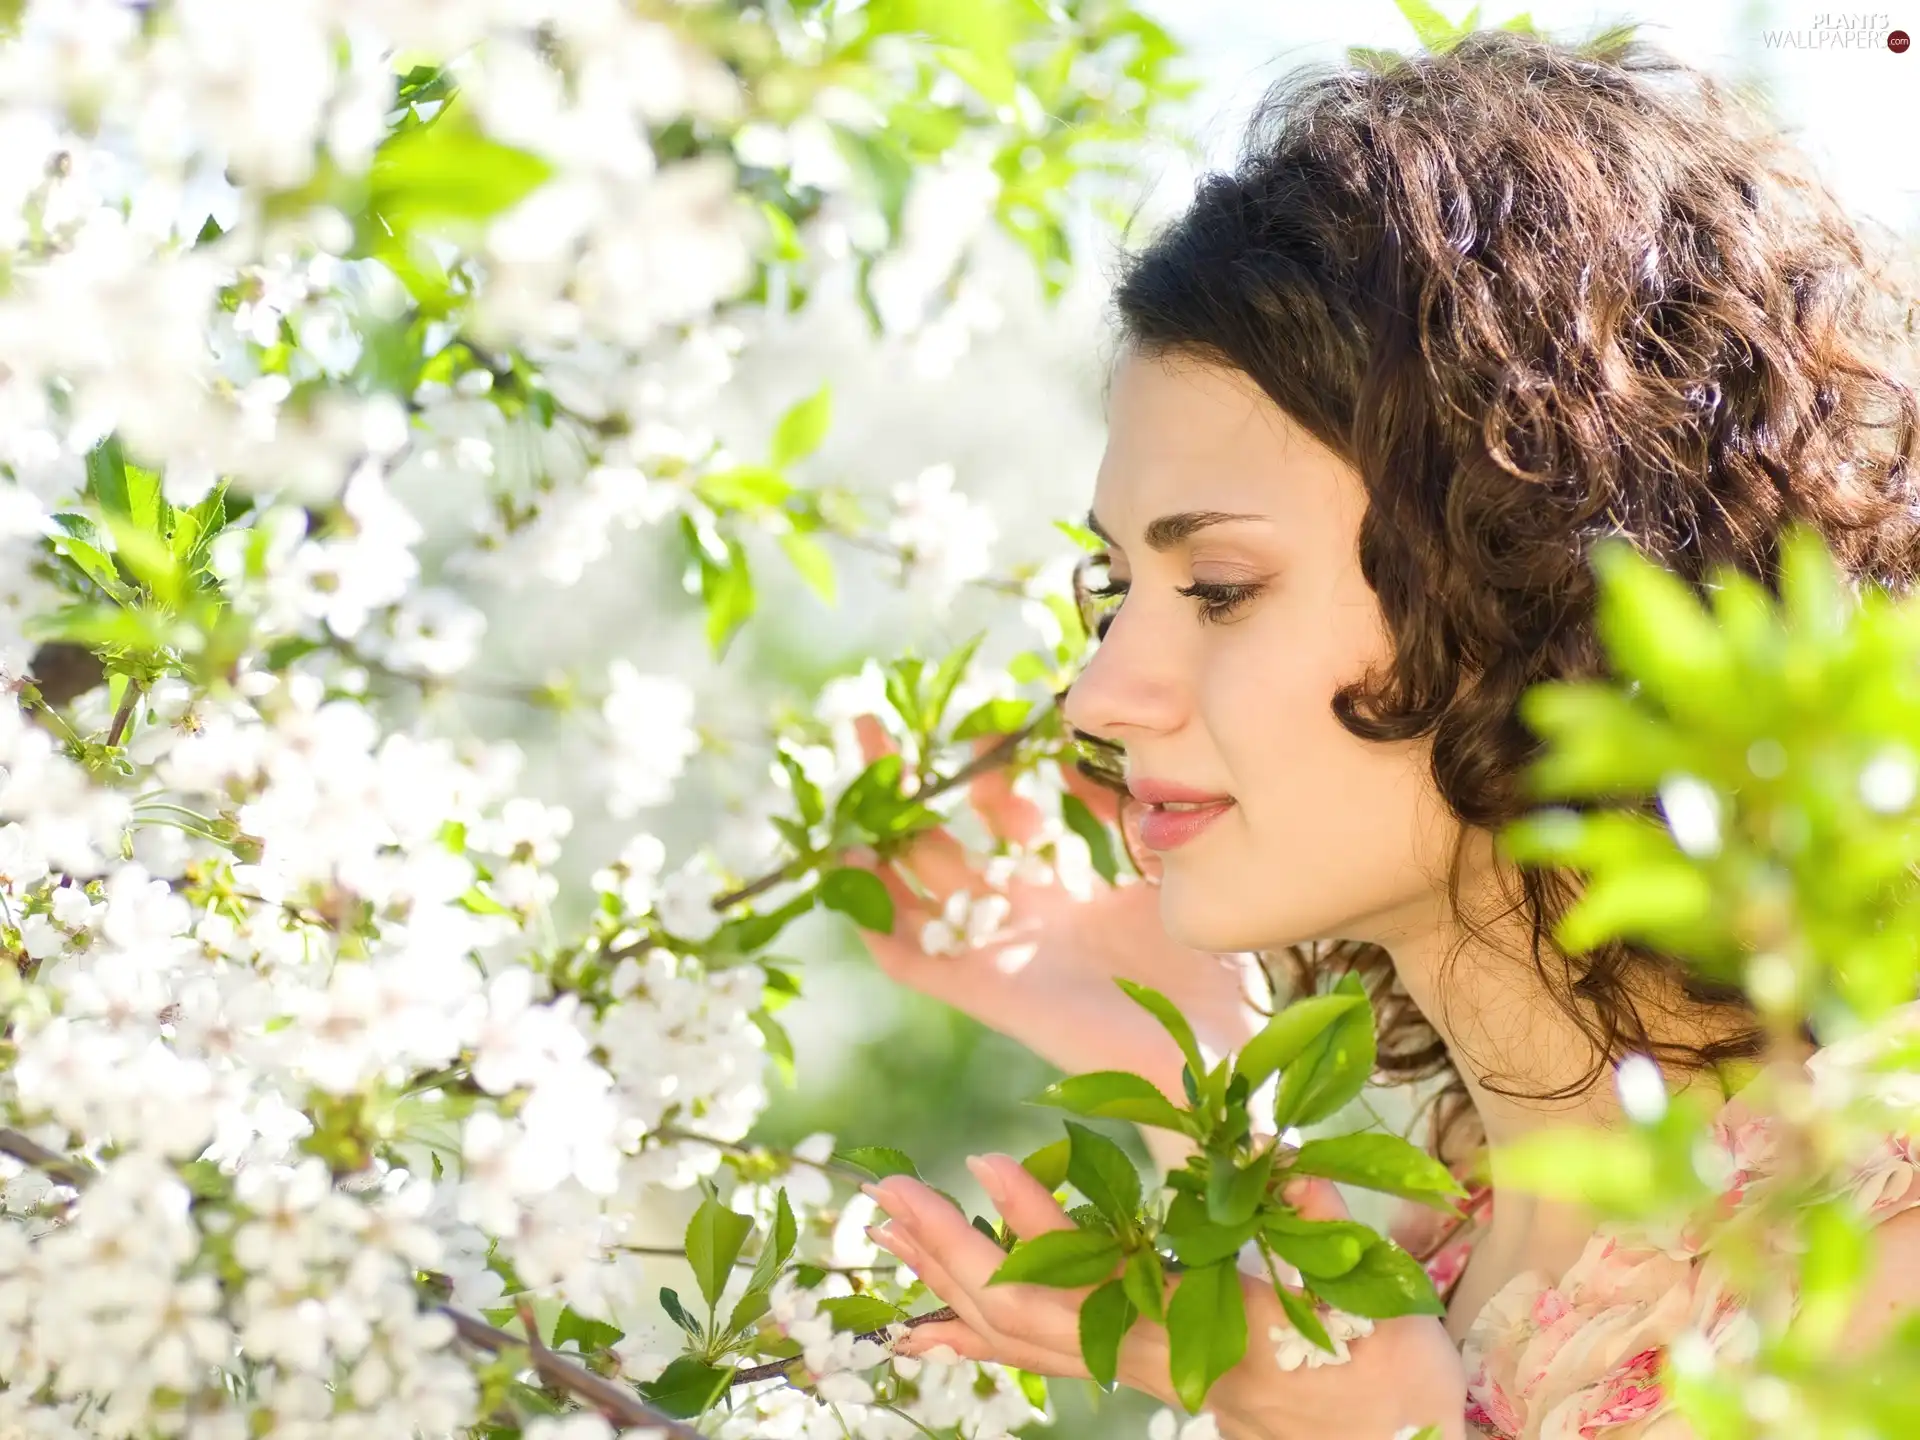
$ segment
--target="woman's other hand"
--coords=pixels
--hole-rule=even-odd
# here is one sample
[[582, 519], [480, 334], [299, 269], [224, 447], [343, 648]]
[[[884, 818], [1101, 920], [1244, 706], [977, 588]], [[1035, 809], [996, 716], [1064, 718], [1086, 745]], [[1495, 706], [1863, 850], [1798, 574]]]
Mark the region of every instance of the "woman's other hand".
[[[1205, 1403], [1227, 1440], [1319, 1440], [1336, 1435], [1354, 1440], [1389, 1440], [1406, 1430], [1436, 1424], [1445, 1440], [1464, 1437], [1466, 1378], [1458, 1352], [1437, 1316], [1407, 1316], [1375, 1323], [1371, 1333], [1348, 1341], [1349, 1358], [1343, 1363], [1283, 1370], [1269, 1327], [1291, 1328], [1269, 1280], [1242, 1274], [1248, 1339], [1245, 1357], [1211, 1386]], [[920, 1356], [942, 1344], [962, 1358], [1002, 1363], [1044, 1375], [1087, 1378], [1078, 1335], [1078, 1310], [1091, 1288], [1067, 1289], [1025, 1284], [987, 1284], [1006, 1255], [939, 1193], [908, 1176], [893, 1176], [865, 1188], [890, 1217], [870, 1235], [917, 1274], [957, 1318], [914, 1327], [894, 1348], [897, 1354]], [[1023, 1239], [1073, 1225], [1050, 1193], [1012, 1157], [988, 1154], [968, 1162], [1014, 1234]], [[1134, 1324], [1120, 1348], [1118, 1380], [1174, 1406], [1166, 1329], [1143, 1318]], [[1288, 1197], [1308, 1219], [1349, 1219], [1335, 1185], [1310, 1179]]]
[[[1120, 976], [1164, 992], [1188, 1017], [1203, 1043], [1219, 1051], [1238, 1048], [1265, 1020], [1249, 1001], [1264, 998], [1265, 987], [1254, 956], [1193, 951], [1170, 940], [1160, 922], [1155, 885], [1110, 886], [1099, 882], [1090, 898], [1079, 899], [1057, 880], [1042, 885], [1014, 876], [1002, 889], [1004, 913], [989, 900], [988, 914], [998, 919], [990, 934], [963, 937], [950, 953], [929, 952], [924, 933], [956, 894], [991, 898], [996, 889], [952, 832], [940, 827], [917, 836], [911, 846], [888, 864], [847, 857], [878, 875], [895, 903], [894, 932], [859, 931], [879, 966], [890, 978], [958, 1008], [1072, 1074], [1112, 1068], [1142, 1074], [1183, 1104], [1180, 1053], [1167, 1033], [1113, 982]], [[1015, 793], [1007, 770], [993, 768], [971, 780], [968, 799], [990, 833], [1014, 845], [1025, 847], [1040, 833], [1044, 819], [1037, 806]], [[1114, 823], [1120, 797], [1070, 771], [1066, 783], [1104, 823]], [[855, 722], [868, 763], [895, 747], [877, 720], [869, 716]]]

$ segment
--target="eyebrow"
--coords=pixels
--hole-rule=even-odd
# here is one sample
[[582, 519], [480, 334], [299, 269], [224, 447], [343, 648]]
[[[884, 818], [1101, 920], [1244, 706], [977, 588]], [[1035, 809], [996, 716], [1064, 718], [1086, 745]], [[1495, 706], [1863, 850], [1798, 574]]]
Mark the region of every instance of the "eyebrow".
[[[1209, 511], [1176, 512], [1159, 517], [1148, 524], [1145, 533], [1146, 544], [1152, 551], [1163, 552], [1173, 549], [1201, 530], [1220, 524], [1248, 521], [1265, 521], [1268, 517], [1259, 515]], [[1087, 528], [1109, 546], [1116, 543], [1090, 509], [1086, 518]]]

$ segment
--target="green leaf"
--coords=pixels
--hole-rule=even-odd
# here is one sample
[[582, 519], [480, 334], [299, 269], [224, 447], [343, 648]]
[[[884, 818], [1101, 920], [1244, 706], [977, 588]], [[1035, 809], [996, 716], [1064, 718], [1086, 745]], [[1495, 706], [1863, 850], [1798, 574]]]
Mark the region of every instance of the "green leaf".
[[764, 1241], [749, 1282], [750, 1291], [769, 1289], [792, 1252], [797, 1239], [797, 1224], [784, 1187], [776, 1191], [776, 1210], [771, 1235]]
[[166, 541], [153, 531], [124, 516], [109, 511], [102, 519], [113, 537], [115, 558], [161, 605], [177, 606], [182, 602], [186, 589], [186, 577], [183, 568]]
[[875, 1295], [862, 1294], [827, 1298], [819, 1302], [819, 1309], [829, 1317], [835, 1330], [856, 1333], [868, 1332], [905, 1319], [905, 1312], [902, 1308]]
[[[1197, 1224], [1189, 1224], [1176, 1233], [1169, 1229], [1166, 1238], [1183, 1265], [1190, 1267], [1205, 1267], [1235, 1257], [1259, 1230], [1259, 1217], [1254, 1216], [1236, 1224], [1224, 1225], [1209, 1219]], [[1196, 1209], [1201, 1208], [1198, 1200], [1192, 1200]]]
[[418, 232], [483, 221], [508, 210], [540, 186], [552, 175], [552, 167], [537, 155], [491, 140], [459, 114], [443, 112], [445, 119], [396, 132], [377, 150], [369, 175], [368, 208], [397, 233]]
[[1122, 1277], [1122, 1283], [1129, 1298], [1138, 1312], [1157, 1323], [1164, 1322], [1165, 1288], [1164, 1266], [1158, 1251], [1147, 1245], [1128, 1255]]
[[1352, 1269], [1340, 1276], [1306, 1276], [1313, 1292], [1337, 1308], [1366, 1318], [1383, 1319], [1409, 1314], [1443, 1315], [1446, 1310], [1423, 1267], [1400, 1247], [1378, 1237]]
[[686, 1255], [702, 1292], [710, 1308], [716, 1305], [727, 1283], [732, 1265], [752, 1229], [752, 1220], [723, 1206], [715, 1199], [708, 1196], [690, 1219], [685, 1238]]
[[656, 1380], [641, 1385], [640, 1389], [652, 1405], [670, 1417], [682, 1419], [694, 1417], [709, 1409], [729, 1388], [737, 1366], [717, 1367], [685, 1354], [673, 1360]]
[[672, 1321], [697, 1342], [703, 1338], [703, 1328], [686, 1311], [675, 1290], [663, 1286], [659, 1294], [661, 1307]]
[[1116, 978], [1115, 983], [1133, 1000], [1151, 1013], [1174, 1038], [1195, 1076], [1205, 1075], [1206, 1069], [1191, 1027], [1175, 1005], [1160, 992], [1125, 978]]
[[1396, 0], [1397, 7], [1413, 28], [1422, 45], [1430, 49], [1442, 49], [1459, 34], [1454, 24], [1426, 0]]
[[780, 471], [766, 466], [743, 466], [702, 475], [694, 487], [700, 498], [716, 510], [732, 509], [758, 514], [777, 509], [795, 492], [795, 486]]
[[1340, 1276], [1350, 1272], [1377, 1238], [1376, 1233], [1364, 1224], [1346, 1220], [1315, 1221], [1287, 1215], [1269, 1214], [1263, 1220], [1263, 1231], [1267, 1244], [1282, 1259], [1306, 1276]]
[[749, 562], [744, 547], [731, 536], [722, 538], [726, 559], [724, 564], [716, 563], [702, 547], [698, 552], [701, 596], [707, 612], [706, 636], [716, 657], [723, 655], [731, 639], [755, 612], [757, 600]]
[[894, 903], [883, 882], [872, 872], [855, 867], [844, 867], [827, 872], [821, 879], [819, 886], [820, 901], [831, 909], [848, 916], [866, 930], [883, 933], [891, 932], [895, 918]]
[[770, 459], [774, 466], [783, 468], [813, 455], [823, 442], [831, 423], [831, 387], [824, 384], [818, 391], [796, 403], [779, 419], [772, 441]]
[[569, 1307], [562, 1310], [555, 1324], [550, 1342], [552, 1348], [559, 1349], [569, 1341], [575, 1342], [582, 1353], [587, 1354], [609, 1349], [624, 1336], [619, 1327], [582, 1316]]
[[984, 736], [999, 736], [1017, 733], [1027, 721], [1033, 707], [1033, 701], [1018, 698], [1000, 697], [984, 702], [969, 712], [956, 726], [950, 738], [957, 742]]
[[1108, 548], [1098, 535], [1086, 527], [1068, 521], [1054, 520], [1054, 527], [1081, 549], [1092, 554], [1102, 553]]
[[1079, 1315], [1079, 1336], [1082, 1356], [1093, 1380], [1103, 1391], [1111, 1392], [1116, 1382], [1119, 1349], [1126, 1333], [1138, 1318], [1139, 1313], [1119, 1280], [1111, 1280], [1098, 1286], [1083, 1302]]
[[1070, 792], [1063, 792], [1061, 796], [1062, 818], [1067, 827], [1087, 842], [1094, 870], [1110, 885], [1117, 881], [1118, 865], [1111, 832], [1094, 814], [1084, 800]]
[[1124, 1072], [1104, 1071], [1069, 1077], [1049, 1086], [1031, 1101], [1088, 1117], [1124, 1119], [1181, 1133], [1189, 1133], [1189, 1114], [1177, 1107], [1145, 1078]]
[[1696, 720], [1718, 730], [1722, 717], [1737, 713], [1737, 679], [1729, 645], [1688, 582], [1653, 562], [1624, 540], [1604, 540], [1595, 545], [1591, 563], [1601, 583], [1594, 624], [1619, 677], [1639, 682], [1647, 696], [1677, 717]]
[[1209, 1174], [1207, 1205], [1210, 1219], [1222, 1226], [1237, 1227], [1252, 1220], [1264, 1196], [1274, 1163], [1276, 1147], [1270, 1146], [1243, 1168], [1236, 1168], [1227, 1155], [1215, 1154]]
[[1411, 1199], [1452, 1214], [1455, 1208], [1448, 1201], [1465, 1197], [1466, 1191], [1439, 1160], [1399, 1136], [1382, 1133], [1363, 1133], [1307, 1141], [1288, 1162], [1291, 1171]]
[[921, 1178], [912, 1159], [900, 1150], [883, 1146], [862, 1146], [836, 1152], [835, 1158], [869, 1173], [876, 1181], [898, 1173], [917, 1179]]
[[1138, 1172], [1123, 1150], [1109, 1138], [1068, 1120], [1064, 1125], [1068, 1133], [1070, 1152], [1066, 1178], [1117, 1227], [1132, 1226], [1141, 1203], [1142, 1190]]
[[1171, 1377], [1177, 1397], [1189, 1412], [1198, 1414], [1211, 1385], [1243, 1359], [1247, 1343], [1246, 1316], [1239, 1272], [1231, 1261], [1184, 1271], [1167, 1307]]
[[764, 1289], [751, 1289], [742, 1295], [728, 1319], [724, 1333], [736, 1335], [744, 1333], [770, 1310], [770, 1292]]
[[[1275, 1110], [1277, 1130], [1309, 1125], [1325, 1120], [1357, 1096], [1369, 1080], [1376, 1062], [1375, 1037], [1370, 1006], [1359, 1006], [1338, 1017], [1305, 1047], [1301, 1054], [1285, 1069], [1277, 1092]], [[1358, 974], [1348, 973], [1340, 979], [1334, 993], [1364, 996], [1364, 987]]]
[[1337, 993], [1307, 998], [1290, 1004], [1273, 1016], [1258, 1034], [1250, 1039], [1238, 1056], [1234, 1072], [1246, 1079], [1250, 1089], [1256, 1089], [1270, 1076], [1292, 1063], [1333, 1022], [1355, 1008], [1367, 1004], [1364, 996]]
[[926, 682], [921, 717], [922, 724], [929, 733], [937, 732], [943, 721], [947, 707], [957, 686], [965, 674], [985, 637], [985, 632], [980, 632], [952, 651], [940, 661]]
[[1289, 1322], [1303, 1336], [1322, 1349], [1331, 1352], [1335, 1347], [1311, 1300], [1276, 1281], [1273, 1287]]
[[832, 558], [824, 547], [811, 535], [795, 529], [778, 534], [777, 541], [796, 572], [824, 605], [837, 606], [837, 577]]
[[1032, 1283], [1071, 1289], [1100, 1283], [1111, 1277], [1122, 1256], [1122, 1247], [1114, 1235], [1079, 1228], [1046, 1232], [1020, 1242], [992, 1275], [988, 1283]]
[[1036, 1149], [1021, 1162], [1023, 1167], [1049, 1191], [1057, 1190], [1066, 1182], [1071, 1148], [1070, 1139], [1062, 1139]]

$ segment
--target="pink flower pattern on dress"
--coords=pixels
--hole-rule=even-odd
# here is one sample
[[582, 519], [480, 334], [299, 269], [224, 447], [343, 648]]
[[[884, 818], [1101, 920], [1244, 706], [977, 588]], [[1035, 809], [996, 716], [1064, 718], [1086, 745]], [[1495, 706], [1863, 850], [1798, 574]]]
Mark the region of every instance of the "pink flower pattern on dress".
[[[1620, 1227], [1603, 1227], [1557, 1284], [1539, 1270], [1517, 1275], [1486, 1303], [1461, 1346], [1469, 1380], [1466, 1420], [1475, 1433], [1501, 1440], [1680, 1440], [1691, 1433], [1668, 1406], [1657, 1378], [1667, 1344], [1687, 1329], [1697, 1329], [1716, 1350], [1747, 1354], [1755, 1331], [1734, 1297], [1723, 1289], [1710, 1260], [1701, 1255], [1699, 1227], [1687, 1226], [1670, 1235], [1633, 1234]], [[1848, 1189], [1861, 1211], [1877, 1222], [1920, 1205], [1920, 1152], [1910, 1134], [1885, 1137], [1850, 1173]], [[1770, 1120], [1747, 1112], [1738, 1095], [1726, 1103], [1715, 1122], [1714, 1139], [1728, 1152], [1732, 1175], [1718, 1208], [1729, 1209], [1743, 1198], [1750, 1183], [1767, 1174], [1777, 1149]], [[1493, 1196], [1476, 1189], [1468, 1202], [1480, 1209], [1482, 1223], [1441, 1247], [1424, 1262], [1437, 1289], [1445, 1295], [1462, 1271], [1492, 1209]]]

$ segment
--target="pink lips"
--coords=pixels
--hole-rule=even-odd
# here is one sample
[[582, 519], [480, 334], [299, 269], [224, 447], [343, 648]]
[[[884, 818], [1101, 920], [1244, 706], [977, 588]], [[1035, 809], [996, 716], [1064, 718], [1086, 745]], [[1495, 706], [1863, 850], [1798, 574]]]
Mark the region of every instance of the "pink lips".
[[[1141, 842], [1150, 849], [1157, 851], [1171, 850], [1196, 838], [1234, 804], [1232, 797], [1203, 791], [1165, 781], [1142, 778], [1128, 780], [1130, 794], [1149, 807], [1140, 818], [1139, 829]], [[1182, 806], [1179, 810], [1162, 808], [1171, 803]]]

